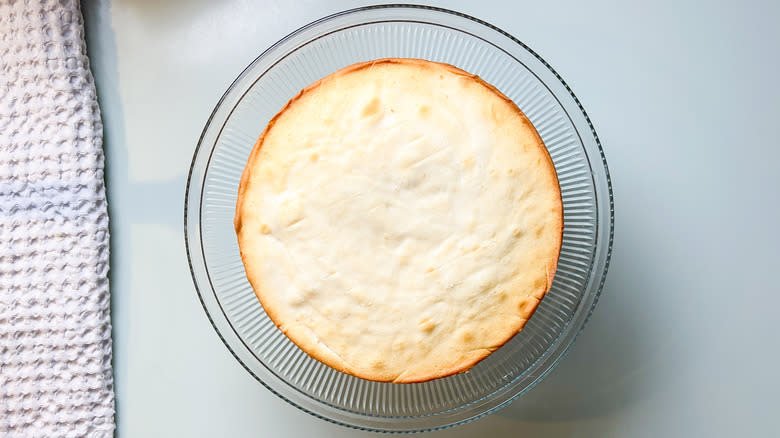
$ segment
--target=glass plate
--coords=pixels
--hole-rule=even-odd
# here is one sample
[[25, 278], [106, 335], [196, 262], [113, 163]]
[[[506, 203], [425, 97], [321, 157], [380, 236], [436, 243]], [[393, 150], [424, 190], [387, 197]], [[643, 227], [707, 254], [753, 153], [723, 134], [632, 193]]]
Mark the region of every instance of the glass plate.
[[[218, 103], [205, 127], [196, 150], [188, 181], [185, 204], [185, 236], [191, 272], [204, 309], [221, 339], [244, 368], [266, 387], [290, 403], [318, 417], [347, 426], [378, 431], [405, 432], [431, 430], [468, 422], [501, 408], [539, 382], [565, 354], [593, 310], [603, 284], [612, 247], [613, 205], [608, 169], [595, 131], [580, 103], [558, 74], [531, 49], [498, 28], [460, 13], [429, 7], [402, 5], [387, 5], [350, 10], [318, 20], [290, 34], [265, 51], [240, 74]], [[282, 334], [265, 314], [245, 276], [232, 223], [240, 176], [254, 143], [269, 120], [303, 87], [341, 68], [358, 62], [387, 57], [408, 57], [448, 63], [482, 77], [514, 101], [533, 123], [549, 150], [559, 177], [564, 207], [564, 235], [557, 273], [552, 287], [522, 332], [467, 373], [417, 384], [397, 384], [366, 381], [336, 371], [309, 357]]]

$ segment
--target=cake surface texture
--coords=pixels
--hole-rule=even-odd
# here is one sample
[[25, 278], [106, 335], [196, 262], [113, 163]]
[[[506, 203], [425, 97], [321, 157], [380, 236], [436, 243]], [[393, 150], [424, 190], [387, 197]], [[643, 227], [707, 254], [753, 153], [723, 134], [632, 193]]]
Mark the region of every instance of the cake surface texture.
[[268, 316], [287, 337], [314, 358], [338, 370], [364, 379], [402, 383], [421, 382], [466, 371], [521, 331], [552, 283], [561, 246], [563, 223], [561, 195], [553, 163], [535, 128], [512, 101], [477, 77], [452, 66], [422, 60], [393, 58], [352, 65], [321, 79], [300, 92], [270, 122], [257, 140], [241, 179], [234, 223], [247, 277]]

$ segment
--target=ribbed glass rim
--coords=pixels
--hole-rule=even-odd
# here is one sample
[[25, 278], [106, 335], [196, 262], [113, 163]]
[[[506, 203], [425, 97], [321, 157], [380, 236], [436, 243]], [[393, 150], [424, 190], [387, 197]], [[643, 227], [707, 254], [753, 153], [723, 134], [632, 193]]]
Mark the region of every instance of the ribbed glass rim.
[[[185, 246], [190, 270], [198, 297], [211, 324], [226, 347], [247, 372], [273, 393], [294, 406], [312, 415], [330, 422], [353, 428], [380, 432], [407, 433], [437, 430], [470, 422], [501, 409], [538, 384], [566, 355], [591, 315], [600, 296], [607, 274], [614, 236], [614, 206], [610, 175], [601, 145], [592, 123], [579, 100], [558, 73], [533, 50], [506, 32], [486, 22], [462, 13], [435, 7], [405, 4], [386, 4], [350, 9], [330, 15], [301, 27], [278, 41], [253, 60], [231, 84], [218, 102], [208, 119], [197, 144], [188, 176], [185, 194], [184, 219]], [[583, 143], [592, 175], [597, 206], [594, 260], [589, 272], [589, 285], [575, 313], [564, 330], [541, 357], [529, 368], [535, 375], [533, 382], [517, 391], [510, 391], [517, 378], [489, 396], [469, 403], [453, 410], [428, 415], [408, 417], [381, 417], [344, 410], [290, 389], [288, 383], [280, 379], [271, 372], [254, 372], [242, 358], [244, 345], [223, 313], [210, 312], [209, 307], [216, 299], [209, 280], [202, 247], [200, 209], [208, 164], [217, 139], [236, 106], [256, 81], [249, 77], [256, 66], [283, 52], [275, 62], [270, 62], [265, 71], [269, 70], [280, 60], [309, 42], [308, 34], [321, 35], [318, 29], [346, 19], [356, 20], [326, 32], [331, 33], [350, 27], [385, 21], [392, 22], [400, 21], [415, 22], [455, 28], [458, 24], [476, 26], [481, 32], [519, 46], [535, 58], [554, 78], [561, 95], [549, 90], [556, 98], [567, 97], [576, 108], [591, 136], [585, 139], [592, 142], [592, 151]], [[597, 151], [601, 163], [592, 163]], [[443, 24], [444, 19], [459, 22]], [[219, 119], [221, 123], [218, 127], [213, 124]], [[225, 331], [219, 327], [228, 324]], [[541, 80], [549, 89], [549, 83]], [[585, 133], [577, 131], [581, 138]], [[231, 105], [225, 106], [232, 99]]]

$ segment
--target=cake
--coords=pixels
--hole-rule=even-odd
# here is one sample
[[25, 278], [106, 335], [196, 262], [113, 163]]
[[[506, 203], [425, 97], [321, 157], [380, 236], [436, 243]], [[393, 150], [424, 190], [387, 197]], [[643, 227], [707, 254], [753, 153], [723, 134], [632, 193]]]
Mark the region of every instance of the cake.
[[563, 223], [560, 189], [552, 161], [537, 131], [512, 101], [478, 77], [452, 66], [423, 60], [393, 58], [355, 64], [331, 74], [302, 90], [269, 122], [252, 149], [240, 182], [234, 224], [246, 275], [268, 316], [290, 340], [312, 357], [337, 370], [368, 380], [402, 383], [422, 382], [466, 371], [518, 334], [552, 285], [561, 246]]

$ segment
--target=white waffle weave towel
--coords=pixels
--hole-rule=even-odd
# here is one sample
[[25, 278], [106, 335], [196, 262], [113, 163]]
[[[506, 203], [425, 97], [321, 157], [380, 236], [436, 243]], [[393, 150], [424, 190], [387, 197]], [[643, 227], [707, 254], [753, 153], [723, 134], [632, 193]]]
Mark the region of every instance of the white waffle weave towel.
[[102, 126], [84, 41], [84, 30], [78, 0], [0, 0], [0, 213], [0, 436], [47, 437], [112, 436], [114, 428], [114, 403], [111, 364], [111, 335], [108, 282], [108, 220], [103, 177]]

